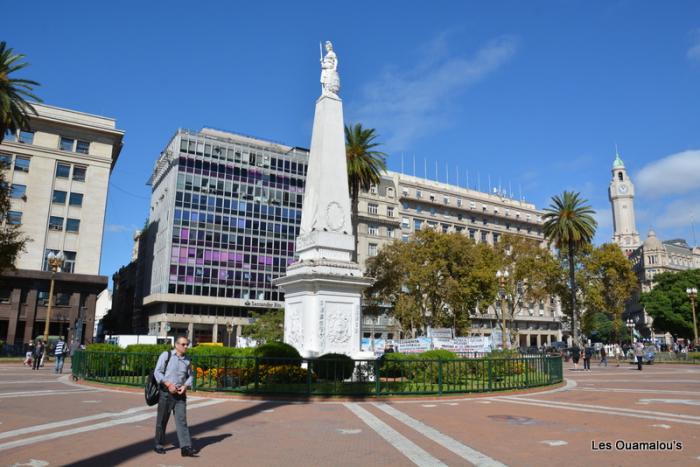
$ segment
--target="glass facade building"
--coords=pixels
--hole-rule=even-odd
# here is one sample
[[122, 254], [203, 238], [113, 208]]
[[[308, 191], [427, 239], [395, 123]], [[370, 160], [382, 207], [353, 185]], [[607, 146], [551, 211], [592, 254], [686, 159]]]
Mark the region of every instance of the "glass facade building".
[[[179, 130], [159, 158], [150, 181], [153, 188], [147, 238], [152, 245], [152, 259], [144, 303], [149, 313], [149, 332], [163, 334], [185, 329], [197, 340], [220, 341], [218, 325], [246, 325], [249, 312], [258, 309], [282, 308], [284, 294], [272, 285], [272, 280], [285, 274], [287, 265], [292, 262], [300, 223], [308, 156], [308, 150], [283, 145], [216, 130], [204, 129], [200, 132]], [[209, 323], [202, 323], [201, 316], [206, 316]], [[195, 323], [204, 329], [198, 332]]]

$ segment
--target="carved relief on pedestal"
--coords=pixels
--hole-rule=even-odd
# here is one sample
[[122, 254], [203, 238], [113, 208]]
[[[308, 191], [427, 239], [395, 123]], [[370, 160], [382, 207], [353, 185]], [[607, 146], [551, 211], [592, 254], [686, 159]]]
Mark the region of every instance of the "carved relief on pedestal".
[[326, 209], [327, 223], [329, 228], [333, 231], [338, 231], [342, 229], [345, 223], [345, 218], [343, 209], [338, 202], [333, 201], [329, 203]]
[[287, 330], [286, 337], [287, 343], [293, 346], [299, 350], [303, 349], [304, 339], [301, 318], [300, 303], [291, 305], [288, 310], [289, 314], [289, 326]]
[[327, 312], [326, 327], [328, 334], [328, 342], [335, 344], [347, 344], [350, 340], [352, 332], [351, 325], [351, 313], [339, 307]]

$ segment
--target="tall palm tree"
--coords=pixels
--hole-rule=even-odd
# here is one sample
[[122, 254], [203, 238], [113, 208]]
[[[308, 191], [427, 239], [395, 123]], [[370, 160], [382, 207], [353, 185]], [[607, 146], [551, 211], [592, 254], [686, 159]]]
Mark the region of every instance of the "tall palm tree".
[[550, 243], [554, 243], [559, 250], [566, 249], [568, 257], [570, 295], [572, 315], [572, 329], [574, 344], [578, 345], [578, 334], [576, 326], [576, 295], [574, 254], [583, 246], [591, 243], [596, 230], [597, 224], [593, 216], [596, 212], [588, 205], [588, 201], [580, 197], [580, 193], [564, 191], [563, 195], [553, 197], [549, 208], [545, 209], [543, 232]]
[[34, 107], [24, 99], [32, 99], [40, 103], [42, 101], [33, 94], [33, 87], [39, 85], [37, 82], [25, 79], [13, 78], [10, 75], [26, 67], [28, 63], [20, 63], [24, 55], [13, 53], [13, 49], [8, 48], [3, 40], [0, 44], [0, 143], [2, 142], [7, 130], [14, 131], [28, 128], [29, 118], [30, 113], [36, 114]]
[[357, 260], [357, 252], [358, 238], [357, 234], [358, 218], [358, 207], [360, 190], [369, 190], [371, 186], [379, 184], [382, 173], [386, 171], [386, 154], [376, 150], [379, 145], [376, 141], [377, 135], [374, 129], [364, 128], [359, 124], [345, 126], [346, 150], [348, 181], [352, 206], [352, 219], [353, 233], [355, 240], [355, 247], [354, 260]]

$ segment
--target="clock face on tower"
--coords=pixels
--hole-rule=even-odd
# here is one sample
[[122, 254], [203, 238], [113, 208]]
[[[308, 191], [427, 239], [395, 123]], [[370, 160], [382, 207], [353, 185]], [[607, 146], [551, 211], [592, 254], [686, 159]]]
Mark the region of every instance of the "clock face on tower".
[[626, 194], [628, 190], [628, 186], [624, 184], [618, 186], [618, 192], [621, 194]]

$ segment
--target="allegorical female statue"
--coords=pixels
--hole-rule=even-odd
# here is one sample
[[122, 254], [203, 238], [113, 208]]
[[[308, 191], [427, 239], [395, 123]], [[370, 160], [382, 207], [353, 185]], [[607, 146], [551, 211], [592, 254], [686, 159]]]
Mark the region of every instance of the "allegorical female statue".
[[336, 54], [333, 50], [333, 44], [329, 41], [325, 41], [326, 56], [321, 58], [321, 67], [322, 69], [320, 81], [322, 85], [322, 95], [330, 95], [336, 97], [340, 87], [340, 79], [337, 71], [338, 61]]

